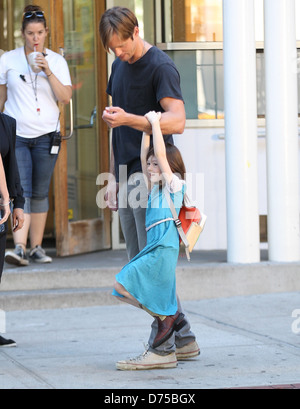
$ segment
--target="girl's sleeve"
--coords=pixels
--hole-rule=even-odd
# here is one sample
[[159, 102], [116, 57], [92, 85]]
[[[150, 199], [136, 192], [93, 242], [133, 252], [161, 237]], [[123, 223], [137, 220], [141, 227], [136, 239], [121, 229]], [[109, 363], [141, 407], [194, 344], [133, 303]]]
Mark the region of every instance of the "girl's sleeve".
[[174, 194], [178, 192], [181, 192], [184, 185], [185, 185], [185, 181], [181, 179], [175, 174], [174, 173], [172, 179], [170, 183], [166, 183], [166, 186], [168, 190], [171, 194]]

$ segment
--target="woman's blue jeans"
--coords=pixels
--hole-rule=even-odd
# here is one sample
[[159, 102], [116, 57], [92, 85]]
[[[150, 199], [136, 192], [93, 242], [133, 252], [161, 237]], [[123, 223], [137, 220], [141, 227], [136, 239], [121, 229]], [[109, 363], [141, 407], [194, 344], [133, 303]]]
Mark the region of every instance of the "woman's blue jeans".
[[57, 159], [58, 155], [51, 155], [50, 151], [52, 143], [53, 132], [36, 138], [30, 139], [17, 136], [16, 147], [16, 154], [19, 170], [21, 182], [24, 191], [25, 203], [25, 207], [24, 211], [26, 214], [37, 213], [43, 213], [48, 212], [49, 208], [49, 199], [48, 199], [50, 183]]

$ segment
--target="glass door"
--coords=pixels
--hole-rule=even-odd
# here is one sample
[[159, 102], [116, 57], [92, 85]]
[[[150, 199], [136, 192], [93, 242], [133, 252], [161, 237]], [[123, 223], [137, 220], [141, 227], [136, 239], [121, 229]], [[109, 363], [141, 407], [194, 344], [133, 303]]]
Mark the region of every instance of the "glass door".
[[[59, 199], [55, 196], [56, 207], [57, 251], [59, 255], [64, 256], [95, 251], [111, 247], [110, 238], [110, 214], [105, 210], [97, 208], [96, 199], [99, 188], [95, 183], [99, 174], [107, 171], [108, 163], [108, 132], [102, 121], [101, 114], [106, 105], [106, 101], [103, 97], [107, 80], [106, 57], [103, 49], [99, 45], [98, 25], [106, 1], [80, 0], [63, 0], [61, 9], [63, 26], [64, 55], [68, 63], [71, 74], [73, 86], [73, 97], [72, 110], [66, 109], [65, 122], [65, 134], [68, 139], [71, 132], [71, 118], [73, 122], [73, 133], [71, 138], [64, 142], [67, 150], [61, 156], [59, 165], [56, 170], [55, 187], [55, 195], [59, 194]], [[57, 17], [57, 8], [52, 18]]]
[[[69, 66], [72, 78], [73, 88], [72, 111], [69, 106], [61, 106], [61, 130], [64, 138], [54, 174], [53, 190], [50, 194], [51, 209], [48, 218], [50, 222], [49, 229], [55, 236], [58, 256], [66, 256], [111, 248], [111, 215], [109, 209], [99, 209], [96, 202], [97, 195], [101, 187], [97, 186], [98, 175], [109, 171], [109, 133], [101, 114], [107, 105], [106, 87], [107, 83], [107, 56], [101, 44], [98, 28], [99, 22], [106, 8], [106, 0], [34, 0], [0, 0], [0, 29], [3, 34], [0, 38], [0, 48], [6, 51], [23, 45], [20, 28], [24, 6], [33, 3], [41, 6], [47, 17], [49, 32], [47, 47], [56, 52], [64, 54]], [[71, 131], [71, 118], [75, 126], [72, 138], [69, 138]]]
[[99, 154], [100, 150], [97, 125], [97, 86], [97, 71], [95, 51], [94, 8], [94, 1], [88, 0], [64, 0], [65, 57], [68, 63], [72, 78], [73, 88], [73, 102], [74, 130], [72, 138], [68, 143], [68, 186], [69, 218], [71, 222], [101, 217], [101, 212], [95, 205], [95, 198], [97, 194], [97, 187], [95, 181], [100, 169], [100, 159]]

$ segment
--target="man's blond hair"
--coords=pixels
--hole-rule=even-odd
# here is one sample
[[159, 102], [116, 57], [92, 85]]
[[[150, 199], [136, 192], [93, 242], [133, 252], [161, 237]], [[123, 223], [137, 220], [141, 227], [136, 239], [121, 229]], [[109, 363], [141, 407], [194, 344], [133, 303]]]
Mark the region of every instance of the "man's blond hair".
[[135, 27], [139, 26], [137, 18], [133, 12], [127, 8], [118, 7], [114, 7], [106, 11], [102, 16], [99, 29], [100, 29], [100, 34], [103, 45], [106, 51], [109, 52], [109, 44], [113, 35], [116, 34], [123, 40], [128, 40], [129, 38], [133, 38]]

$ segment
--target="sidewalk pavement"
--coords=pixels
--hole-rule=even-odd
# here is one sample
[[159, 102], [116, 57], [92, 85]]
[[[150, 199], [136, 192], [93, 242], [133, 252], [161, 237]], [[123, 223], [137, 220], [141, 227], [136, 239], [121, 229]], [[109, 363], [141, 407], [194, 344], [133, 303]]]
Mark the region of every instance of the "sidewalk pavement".
[[299, 387], [300, 379], [300, 263], [283, 264], [267, 262], [266, 253], [262, 253], [262, 263], [255, 265], [233, 265], [226, 263], [226, 252], [193, 252], [190, 265], [183, 257], [179, 261], [177, 274], [178, 280], [178, 290], [202, 351], [198, 359], [179, 363], [178, 369], [135, 372], [120, 372], [115, 369], [115, 361], [137, 356], [143, 352], [149, 336], [151, 319], [146, 313], [116, 302], [110, 294], [115, 274], [127, 261], [125, 251], [110, 251], [59, 260], [55, 257], [53, 265], [43, 266], [32, 265], [22, 270], [6, 266], [0, 293], [0, 320], [6, 318], [6, 337], [16, 340], [19, 348], [9, 349], [0, 349], [0, 389], [91, 389], [144, 389], [169, 390], [256, 387]]
[[[0, 289], [0, 309], [7, 311], [23, 310], [73, 308], [117, 304], [117, 302], [111, 295], [111, 290], [115, 280], [115, 276], [128, 261], [125, 251], [106, 251], [61, 259], [54, 257], [53, 263], [48, 265], [39, 265], [33, 264], [25, 268], [15, 268], [6, 265]], [[179, 295], [182, 301], [189, 301], [237, 296], [244, 296], [271, 293], [293, 292], [300, 291], [300, 263], [272, 263], [267, 261], [267, 251], [262, 251], [262, 262], [255, 264], [231, 264], [226, 262], [226, 251], [202, 251], [193, 253], [189, 264], [184, 255], [180, 257], [177, 270], [177, 286]]]
[[147, 342], [151, 321], [147, 314], [132, 307], [124, 305], [29, 311], [14, 311], [6, 313], [7, 335], [18, 342], [18, 348], [8, 349], [0, 349], [0, 389], [122, 389], [155, 389], [157, 393], [162, 389], [179, 390], [250, 387], [270, 387], [274, 385], [294, 385], [300, 383], [300, 336], [298, 332], [300, 328], [300, 301], [299, 292], [224, 298], [207, 300], [187, 301], [184, 305], [198, 339], [203, 354], [198, 358], [190, 361], [180, 362], [177, 369], [134, 372], [120, 372], [115, 369], [115, 361], [135, 356], [144, 351], [143, 342]]

